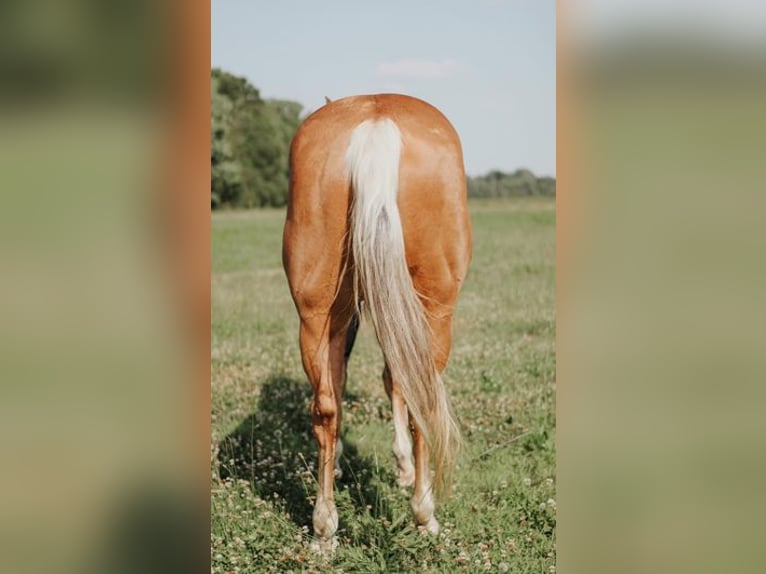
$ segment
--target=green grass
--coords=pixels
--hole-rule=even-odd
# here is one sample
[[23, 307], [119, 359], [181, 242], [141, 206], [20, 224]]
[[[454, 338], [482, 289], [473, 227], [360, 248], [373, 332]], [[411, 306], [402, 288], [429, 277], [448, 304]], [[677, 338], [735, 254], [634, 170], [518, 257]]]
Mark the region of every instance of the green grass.
[[213, 572], [462, 572], [495, 571], [546, 573], [555, 571], [555, 398], [554, 201], [521, 199], [472, 202], [474, 257], [455, 315], [453, 350], [445, 379], [467, 443], [459, 459], [453, 496], [436, 507], [443, 532], [436, 538], [420, 532], [413, 526], [408, 496], [395, 487], [395, 463], [391, 450], [393, 431], [389, 406], [380, 377], [383, 360], [368, 325], [363, 325], [349, 365], [348, 387], [344, 403], [344, 476], [336, 485], [339, 517], [338, 548], [330, 560], [311, 551], [311, 507], [315, 494], [316, 451], [308, 416], [310, 389], [301, 365], [298, 344], [298, 320], [281, 267], [281, 232], [285, 213], [280, 210], [214, 213], [212, 229], [212, 548]]

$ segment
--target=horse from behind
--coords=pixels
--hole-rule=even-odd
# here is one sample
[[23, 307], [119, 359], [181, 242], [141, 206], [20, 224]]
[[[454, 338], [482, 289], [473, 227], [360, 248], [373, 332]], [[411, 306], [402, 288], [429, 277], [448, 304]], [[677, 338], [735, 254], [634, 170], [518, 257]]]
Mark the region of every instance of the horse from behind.
[[472, 236], [466, 197], [466, 184], [461, 145], [456, 131], [442, 113], [422, 100], [393, 93], [350, 97], [330, 102], [305, 119], [293, 139], [290, 152], [290, 190], [283, 240], [283, 261], [291, 293], [300, 318], [300, 346], [303, 366], [312, 387], [311, 420], [318, 447], [318, 491], [313, 513], [314, 534], [327, 541], [337, 531], [338, 517], [334, 499], [334, 482], [342, 449], [340, 435], [346, 368], [363, 311], [371, 323], [384, 356], [383, 382], [392, 406], [394, 429], [393, 451], [397, 462], [399, 486], [413, 488], [411, 504], [416, 522], [431, 532], [438, 532], [434, 495], [447, 493], [460, 436], [441, 377], [451, 350], [453, 310], [471, 258]]

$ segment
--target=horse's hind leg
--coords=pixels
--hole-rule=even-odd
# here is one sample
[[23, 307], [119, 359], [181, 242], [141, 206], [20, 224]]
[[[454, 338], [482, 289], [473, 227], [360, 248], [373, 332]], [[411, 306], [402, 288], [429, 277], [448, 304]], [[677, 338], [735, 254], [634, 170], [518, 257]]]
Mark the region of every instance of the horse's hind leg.
[[439, 524], [435, 516], [435, 503], [431, 481], [429, 462], [429, 452], [424, 438], [417, 425], [412, 424], [412, 433], [414, 445], [413, 451], [415, 462], [415, 473], [413, 493], [411, 500], [411, 505], [415, 519], [418, 525], [425, 527], [428, 531], [436, 534], [439, 530]]
[[[352, 317], [347, 331], [345, 335], [344, 359], [340, 397], [345, 390], [346, 377], [348, 361], [354, 346], [360, 323], [358, 314], [354, 313]], [[337, 437], [336, 445], [334, 469], [334, 474], [336, 478], [341, 478], [343, 473], [340, 464], [340, 460], [343, 450], [343, 444], [339, 433]]]
[[400, 390], [398, 383], [392, 379], [387, 365], [383, 372], [383, 378], [385, 389], [392, 404], [392, 413], [394, 428], [393, 452], [397, 462], [398, 472], [398, 483], [400, 487], [407, 487], [413, 484], [415, 473], [413, 462], [413, 451], [410, 436], [409, 415], [406, 404]]
[[[435, 516], [435, 503], [429, 463], [429, 451], [424, 437], [415, 424], [412, 425], [413, 449], [415, 464], [415, 478], [411, 506], [417, 523], [433, 533], [439, 533], [439, 524]], [[437, 316], [429, 313], [428, 320], [432, 335], [432, 351], [437, 372], [442, 373], [446, 366], [451, 347], [451, 315]]]
[[337, 530], [338, 518], [334, 500], [334, 469], [341, 422], [341, 403], [345, 373], [345, 357], [346, 329], [331, 334], [330, 319], [328, 315], [313, 315], [301, 321], [300, 335], [301, 351], [304, 367], [311, 383], [313, 392], [311, 411], [312, 426], [319, 450], [318, 487], [317, 497], [313, 514], [314, 533], [322, 539], [330, 539]]

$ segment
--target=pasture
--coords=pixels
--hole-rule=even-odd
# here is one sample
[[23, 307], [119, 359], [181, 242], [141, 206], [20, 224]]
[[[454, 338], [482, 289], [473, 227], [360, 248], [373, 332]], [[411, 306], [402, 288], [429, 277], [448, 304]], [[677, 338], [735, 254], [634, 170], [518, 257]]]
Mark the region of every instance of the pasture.
[[311, 503], [315, 494], [316, 450], [308, 413], [310, 388], [300, 362], [297, 317], [281, 265], [282, 210], [213, 213], [212, 220], [212, 348], [211, 551], [213, 572], [520, 572], [547, 573], [555, 571], [555, 209], [553, 199], [471, 200], [475, 253], [455, 314], [453, 352], [444, 378], [466, 442], [457, 465], [453, 497], [436, 505], [442, 531], [436, 538], [416, 530], [408, 497], [396, 487], [391, 410], [381, 381], [382, 357], [369, 325], [363, 322], [349, 366], [343, 417], [343, 477], [335, 482], [339, 518], [338, 549], [328, 560], [311, 550]]

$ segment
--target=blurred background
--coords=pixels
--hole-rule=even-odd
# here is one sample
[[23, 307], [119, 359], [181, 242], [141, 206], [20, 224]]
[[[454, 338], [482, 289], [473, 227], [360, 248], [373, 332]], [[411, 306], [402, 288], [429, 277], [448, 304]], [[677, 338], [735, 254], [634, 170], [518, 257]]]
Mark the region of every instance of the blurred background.
[[[467, 169], [484, 193], [504, 193], [506, 179], [523, 179], [525, 190], [549, 189], [546, 177], [557, 178], [557, 415], [558, 560], [560, 572], [732, 572], [758, 569], [763, 501], [763, 295], [766, 285], [763, 258], [764, 11], [761, 2], [561, 1], [557, 4], [557, 155], [533, 156], [532, 150], [549, 148], [553, 109], [530, 118], [535, 91], [516, 108], [501, 83], [519, 70], [485, 62], [501, 86], [496, 102], [477, 101], [470, 75], [429, 92], [413, 75], [436, 81], [446, 74], [467, 72], [451, 53], [428, 54], [413, 62], [406, 49], [371, 71], [382, 80], [320, 86], [308, 79], [313, 94], [337, 98], [350, 92], [405, 88], [443, 107], [476, 149], [503, 149], [502, 141], [517, 141], [518, 154], [467, 157]], [[0, 6], [0, 270], [0, 441], [5, 471], [0, 479], [0, 555], [8, 572], [185, 571], [208, 560], [209, 230], [210, 206], [280, 202], [248, 192], [235, 161], [238, 138], [217, 142], [208, 122], [211, 96], [226, 110], [220, 78], [257, 93], [260, 100], [289, 100], [279, 111], [288, 124], [322, 102], [213, 51], [212, 66], [220, 69], [218, 88], [210, 91], [209, 5], [199, 2], [16, 0]], [[265, 58], [242, 49], [242, 59], [279, 65], [295, 28], [291, 20], [252, 19], [254, 24], [278, 34]], [[498, 0], [461, 6], [464, 34], [481, 34], [465, 13], [484, 9], [529, 10], [532, 2]], [[490, 113], [481, 132], [453, 97]], [[509, 108], [514, 121], [527, 121], [529, 140], [516, 140], [512, 124], [500, 123]], [[507, 26], [485, 37], [525, 33]], [[215, 189], [208, 153], [222, 183]], [[525, 55], [498, 52], [500, 62]]]
[[763, 440], [766, 424], [759, 411], [763, 401], [764, 300], [763, 181], [766, 12], [759, 2], [690, 2], [560, 1], [558, 15], [559, 165], [557, 260], [559, 567], [566, 572], [718, 572], [758, 570], [760, 521], [764, 505]]
[[[143, 0], [35, 0], [3, 2], [0, 8], [0, 390], [0, 449], [4, 471], [0, 477], [0, 555], [6, 572], [173, 571], [208, 562], [207, 506], [188, 503], [196, 487], [208, 491], [193, 457], [202, 445], [207, 460], [206, 424], [209, 352], [207, 343], [209, 259], [208, 147], [209, 5], [185, 1], [183, 13], [172, 3]], [[175, 129], [194, 100], [199, 110], [200, 155], [196, 156], [178, 135], [194, 135], [193, 128]], [[193, 75], [179, 58], [180, 44], [201, 68], [201, 99], [184, 86]], [[181, 180], [186, 175], [194, 176], [202, 187], [200, 219], [195, 220], [195, 183]], [[177, 221], [196, 226], [188, 237]], [[193, 27], [195, 3], [200, 23]]]

